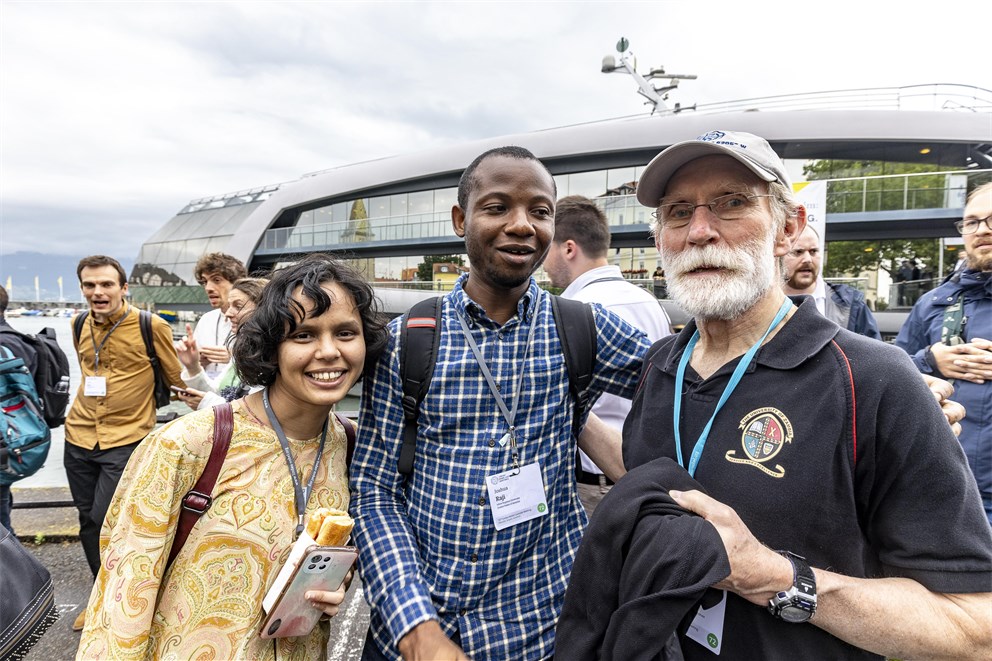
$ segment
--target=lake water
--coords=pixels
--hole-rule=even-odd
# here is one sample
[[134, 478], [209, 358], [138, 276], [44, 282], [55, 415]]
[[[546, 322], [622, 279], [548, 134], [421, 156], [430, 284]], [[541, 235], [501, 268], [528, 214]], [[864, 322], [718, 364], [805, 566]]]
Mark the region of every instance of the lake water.
[[[55, 329], [59, 344], [69, 360], [70, 370], [70, 406], [76, 395], [81, 379], [79, 365], [72, 339], [71, 319], [56, 317], [8, 317], [7, 321], [16, 330], [27, 333], [36, 333], [47, 326]], [[63, 463], [64, 437], [64, 426], [52, 430], [52, 446], [46, 463], [37, 473], [13, 484], [14, 488], [51, 487], [63, 487], [68, 486]], [[347, 415], [357, 415], [360, 390], [360, 385], [356, 385], [338, 408]], [[191, 411], [189, 407], [179, 401], [159, 410], [161, 412], [174, 411], [182, 415]]]

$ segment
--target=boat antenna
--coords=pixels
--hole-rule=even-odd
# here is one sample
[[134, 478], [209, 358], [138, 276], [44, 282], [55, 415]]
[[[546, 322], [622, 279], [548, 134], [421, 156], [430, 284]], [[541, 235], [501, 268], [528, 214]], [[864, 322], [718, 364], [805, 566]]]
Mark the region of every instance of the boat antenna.
[[[629, 41], [622, 36], [616, 45], [616, 49], [620, 56], [618, 65], [615, 57], [610, 55], [603, 56], [601, 73], [626, 73], [633, 77], [639, 86], [638, 93], [647, 99], [646, 105], [652, 105], [651, 115], [658, 111], [676, 113], [689, 109], [695, 109], [695, 104], [685, 109], [677, 102], [672, 110], [664, 103], [668, 98], [668, 93], [678, 87], [679, 80], [695, 80], [697, 75], [673, 74], [666, 73], [663, 66], [652, 68], [644, 77], [636, 71], [636, 56], [629, 49]], [[668, 78], [668, 84], [657, 88], [650, 80]]]

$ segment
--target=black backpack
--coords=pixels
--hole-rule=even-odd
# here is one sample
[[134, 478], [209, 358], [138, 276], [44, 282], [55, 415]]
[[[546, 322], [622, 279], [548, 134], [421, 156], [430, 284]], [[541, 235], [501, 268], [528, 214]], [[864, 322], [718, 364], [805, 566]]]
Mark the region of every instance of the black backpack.
[[[139, 309], [139, 325], [146, 351], [154, 373], [154, 399], [156, 408], [161, 408], [170, 404], [171, 396], [170, 383], [161, 368], [159, 359], [155, 350], [152, 331], [152, 315], [147, 311]], [[73, 325], [75, 339], [77, 347], [85, 319], [88, 315], [88, 311], [84, 311], [75, 318]]]
[[[416, 447], [419, 407], [427, 392], [434, 370], [441, 333], [436, 332], [441, 322], [441, 297], [437, 297], [417, 302], [403, 317], [400, 334], [400, 375], [403, 386], [404, 436], [397, 468], [402, 476], [412, 475]], [[595, 364], [597, 331], [591, 307], [585, 303], [552, 295], [551, 299], [553, 316], [562, 346], [569, 379], [569, 389], [574, 401], [572, 433], [576, 438], [582, 427], [582, 421], [590, 406], [588, 389]], [[577, 462], [576, 471], [581, 467]]]
[[70, 384], [69, 380], [70, 370], [68, 359], [58, 343], [55, 330], [47, 326], [36, 334], [21, 333], [11, 328], [0, 329], [2, 333], [16, 334], [34, 350], [37, 357], [37, 365], [33, 376], [44, 419], [49, 428], [55, 428], [64, 424], [70, 393]]

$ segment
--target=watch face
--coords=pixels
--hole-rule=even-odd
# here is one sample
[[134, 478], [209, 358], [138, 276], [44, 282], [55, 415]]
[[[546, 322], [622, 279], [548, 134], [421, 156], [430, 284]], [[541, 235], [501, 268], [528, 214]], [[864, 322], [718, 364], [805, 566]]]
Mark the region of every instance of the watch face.
[[782, 607], [779, 613], [779, 617], [786, 622], [795, 623], [801, 623], [809, 620], [812, 614], [809, 610], [793, 605], [787, 605]]

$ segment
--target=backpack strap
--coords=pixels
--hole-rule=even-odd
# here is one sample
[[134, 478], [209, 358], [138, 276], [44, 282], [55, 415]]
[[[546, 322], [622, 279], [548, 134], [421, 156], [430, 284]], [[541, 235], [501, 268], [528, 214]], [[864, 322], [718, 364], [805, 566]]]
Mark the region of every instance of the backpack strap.
[[399, 474], [406, 476], [412, 474], [416, 448], [419, 407], [425, 396], [433, 375], [440, 339], [441, 312], [442, 306], [440, 296], [420, 301], [411, 307], [402, 320], [400, 334], [400, 375], [403, 388], [404, 431], [398, 464]]
[[191, 490], [182, 498], [182, 505], [175, 535], [167, 563], [167, 570], [184, 545], [194, 525], [212, 504], [212, 493], [225, 459], [233, 432], [233, 410], [230, 402], [214, 406], [214, 422], [211, 452], [203, 471]]
[[337, 419], [342, 425], [345, 431], [347, 443], [346, 450], [346, 467], [349, 467], [355, 450], [356, 440], [355, 429], [350, 420], [340, 413], [335, 412], [334, 414]]
[[89, 312], [88, 310], [85, 310], [76, 316], [73, 322], [73, 334], [77, 347], [80, 340], [82, 329]]
[[159, 370], [159, 363], [156, 351], [154, 347], [154, 342], [153, 338], [151, 313], [144, 310], [139, 310], [139, 324], [141, 333], [148, 357], [156, 372]]
[[577, 438], [582, 428], [582, 422], [590, 407], [589, 394], [588, 390], [591, 383], [597, 352], [597, 331], [591, 306], [583, 302], [552, 295], [551, 300], [552, 310], [565, 361], [569, 379], [569, 388], [574, 404], [572, 433]]

